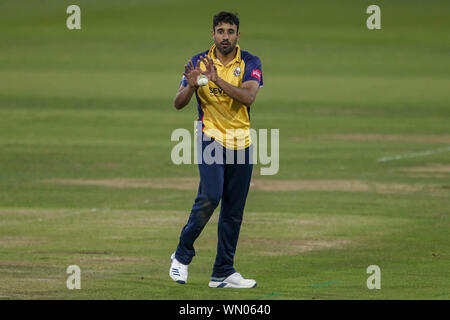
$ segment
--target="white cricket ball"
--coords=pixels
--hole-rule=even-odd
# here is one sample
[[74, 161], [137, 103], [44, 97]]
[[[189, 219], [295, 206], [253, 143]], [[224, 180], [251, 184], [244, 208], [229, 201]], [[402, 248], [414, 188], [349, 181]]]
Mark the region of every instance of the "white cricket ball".
[[203, 86], [207, 85], [209, 81], [208, 77], [202, 74], [203, 75], [201, 75], [197, 78], [197, 82], [198, 86]]

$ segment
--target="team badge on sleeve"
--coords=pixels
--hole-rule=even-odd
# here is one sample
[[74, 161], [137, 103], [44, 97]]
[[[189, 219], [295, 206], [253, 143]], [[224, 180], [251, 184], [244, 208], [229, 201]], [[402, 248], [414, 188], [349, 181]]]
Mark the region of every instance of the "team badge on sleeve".
[[253, 69], [251, 73], [251, 76], [258, 79], [258, 81], [261, 81], [261, 71], [257, 69]]

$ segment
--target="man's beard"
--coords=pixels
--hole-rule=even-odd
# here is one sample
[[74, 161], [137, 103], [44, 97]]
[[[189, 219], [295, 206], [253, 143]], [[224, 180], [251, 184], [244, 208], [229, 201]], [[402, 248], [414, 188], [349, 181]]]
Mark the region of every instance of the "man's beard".
[[232, 43], [228, 42], [228, 46], [224, 48], [223, 48], [221, 43], [217, 44], [216, 42], [216, 47], [220, 52], [220, 53], [224, 55], [228, 55], [230, 53], [235, 49], [236, 45], [236, 43]]

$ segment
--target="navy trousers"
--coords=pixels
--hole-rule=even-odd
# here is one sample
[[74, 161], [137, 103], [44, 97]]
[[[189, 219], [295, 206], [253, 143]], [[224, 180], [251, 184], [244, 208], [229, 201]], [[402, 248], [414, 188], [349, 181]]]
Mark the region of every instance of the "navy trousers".
[[[252, 153], [252, 146], [241, 151], [228, 150], [212, 139], [211, 141], [202, 141], [201, 147], [202, 151], [213, 142], [222, 148], [223, 162], [208, 164], [204, 162], [198, 164], [200, 176], [200, 182], [197, 196], [193, 205], [187, 224], [183, 227], [175, 254], [175, 258], [183, 264], [189, 264], [195, 255], [194, 243], [209, 220], [221, 200], [221, 205], [218, 226], [218, 235], [217, 254], [212, 273], [213, 278], [224, 278], [235, 272], [234, 265], [234, 258], [242, 221], [245, 204], [250, 184], [253, 166], [251, 159]], [[238, 163], [238, 157], [245, 156], [245, 163]], [[235, 162], [230, 164], [230, 154]], [[229, 152], [227, 161], [226, 151]]]

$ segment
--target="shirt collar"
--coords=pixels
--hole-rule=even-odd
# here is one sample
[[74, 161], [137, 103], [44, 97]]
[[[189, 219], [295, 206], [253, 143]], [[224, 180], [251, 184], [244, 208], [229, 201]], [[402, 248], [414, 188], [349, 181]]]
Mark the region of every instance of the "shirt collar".
[[[241, 50], [239, 45], [237, 44], [236, 46], [237, 50], [236, 55], [233, 60], [232, 60], [226, 65], [231, 65], [237, 62], [241, 63]], [[219, 63], [223, 65], [217, 58], [215, 54], [215, 50], [216, 46], [217, 45], [213, 44], [208, 53], [208, 57], [209, 55], [213, 60], [215, 62]]]

